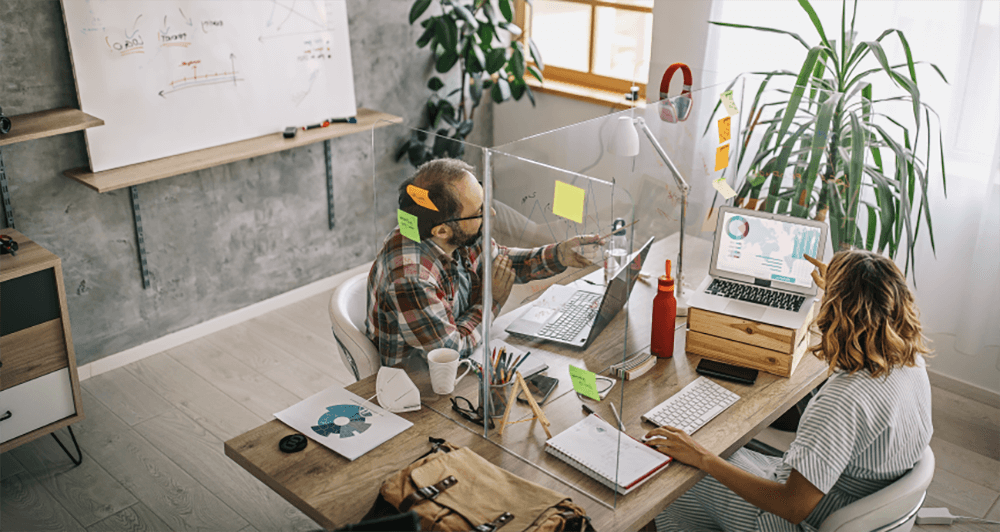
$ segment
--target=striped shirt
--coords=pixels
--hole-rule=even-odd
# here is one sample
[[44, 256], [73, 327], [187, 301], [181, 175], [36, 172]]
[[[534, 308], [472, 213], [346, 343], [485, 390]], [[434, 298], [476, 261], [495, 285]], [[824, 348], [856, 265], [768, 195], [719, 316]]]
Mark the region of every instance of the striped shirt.
[[[382, 365], [395, 365], [416, 352], [425, 357], [430, 350], [443, 347], [457, 349], [463, 358], [469, 356], [482, 339], [481, 324], [483, 316], [481, 272], [482, 242], [458, 248], [450, 256], [431, 240], [416, 242], [401, 235], [397, 228], [387, 236], [374, 262], [368, 278], [366, 333], [380, 351]], [[566, 268], [557, 262], [556, 243], [532, 249], [508, 248], [497, 245], [499, 252], [508, 254], [518, 283], [548, 277], [561, 272]], [[494, 303], [492, 309], [494, 318], [499, 312], [500, 307]]]
[[793, 468], [824, 494], [810, 515], [797, 526], [775, 515], [763, 511], [744, 500], [713, 478], [707, 476], [656, 518], [659, 531], [721, 530], [747, 532], [814, 532], [831, 513], [892, 483], [913, 467], [929, 443], [933, 430], [931, 422], [931, 392], [923, 360], [918, 356], [918, 367], [895, 367], [888, 377], [874, 378], [865, 370], [850, 375], [840, 371], [834, 373], [809, 403], [800, 420], [795, 439], [783, 457], [769, 457], [744, 449], [737, 450], [728, 460], [742, 469], [764, 478], [784, 483]]

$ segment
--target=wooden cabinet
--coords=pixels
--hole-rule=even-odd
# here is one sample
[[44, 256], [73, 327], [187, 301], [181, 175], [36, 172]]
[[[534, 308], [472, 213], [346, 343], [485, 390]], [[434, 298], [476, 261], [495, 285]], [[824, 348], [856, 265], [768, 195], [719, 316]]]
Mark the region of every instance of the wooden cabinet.
[[14, 229], [0, 229], [0, 233], [11, 237], [20, 245], [16, 255], [0, 255], [0, 378], [0, 453], [83, 419], [80, 388], [66, 302], [60, 259]]

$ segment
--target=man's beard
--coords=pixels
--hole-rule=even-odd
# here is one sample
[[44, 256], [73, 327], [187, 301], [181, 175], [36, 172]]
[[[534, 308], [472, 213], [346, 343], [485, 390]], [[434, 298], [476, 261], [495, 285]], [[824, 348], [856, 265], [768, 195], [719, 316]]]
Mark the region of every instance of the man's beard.
[[473, 246], [482, 237], [482, 224], [476, 233], [467, 233], [457, 226], [453, 228], [453, 233], [448, 242], [449, 245], [457, 248], [460, 247], [466, 247]]

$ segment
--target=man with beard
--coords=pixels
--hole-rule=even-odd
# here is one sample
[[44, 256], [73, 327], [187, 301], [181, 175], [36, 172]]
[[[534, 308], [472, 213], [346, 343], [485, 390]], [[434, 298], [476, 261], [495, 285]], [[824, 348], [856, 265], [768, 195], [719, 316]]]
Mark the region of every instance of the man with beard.
[[[598, 236], [587, 235], [532, 249], [507, 248], [491, 242], [490, 251], [484, 258], [481, 235], [484, 200], [483, 188], [474, 176], [472, 167], [461, 160], [439, 159], [424, 164], [399, 186], [399, 209], [417, 217], [420, 242], [404, 237], [398, 227], [387, 236], [374, 262], [368, 278], [366, 333], [380, 351], [382, 365], [394, 365], [417, 352], [424, 357], [433, 349], [445, 347], [457, 350], [463, 358], [469, 356], [482, 339], [482, 260], [492, 257], [492, 311], [495, 318], [509, 295], [513, 284], [544, 278], [560, 273], [567, 267], [585, 267], [591, 263], [575, 251], [579, 245], [598, 242]], [[406, 190], [410, 184], [425, 190], [437, 211], [418, 205]]]

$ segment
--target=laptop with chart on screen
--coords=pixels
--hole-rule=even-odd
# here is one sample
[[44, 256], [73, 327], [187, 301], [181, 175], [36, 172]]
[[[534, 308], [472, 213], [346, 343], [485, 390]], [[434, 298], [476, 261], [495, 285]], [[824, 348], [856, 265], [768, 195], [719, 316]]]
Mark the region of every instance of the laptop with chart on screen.
[[814, 268], [803, 256], [807, 254], [820, 260], [825, 248], [828, 229], [826, 223], [763, 212], [723, 206], [719, 213], [709, 274], [689, 298], [689, 306], [701, 309], [793, 329], [799, 328], [804, 322], [819, 290], [810, 275]]

